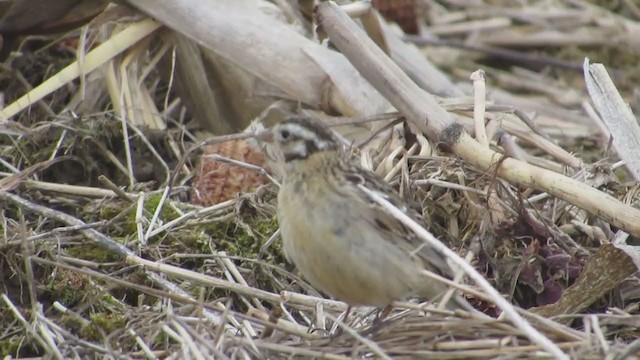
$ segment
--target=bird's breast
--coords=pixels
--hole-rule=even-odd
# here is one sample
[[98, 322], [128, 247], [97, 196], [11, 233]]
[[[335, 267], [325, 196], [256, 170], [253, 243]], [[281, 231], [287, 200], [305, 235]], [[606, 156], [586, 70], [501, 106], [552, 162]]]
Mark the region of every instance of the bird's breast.
[[[343, 192], [317, 188], [315, 192], [306, 185], [284, 183], [279, 193], [278, 214], [285, 253], [288, 259], [293, 262], [306, 279], [315, 287], [326, 292], [335, 298], [354, 305], [386, 306], [392, 301], [406, 296], [413, 292], [419, 270], [416, 262], [407, 254], [377, 233], [368, 218], [370, 214], [358, 204], [357, 200]], [[313, 199], [305, 194], [314, 194]]]

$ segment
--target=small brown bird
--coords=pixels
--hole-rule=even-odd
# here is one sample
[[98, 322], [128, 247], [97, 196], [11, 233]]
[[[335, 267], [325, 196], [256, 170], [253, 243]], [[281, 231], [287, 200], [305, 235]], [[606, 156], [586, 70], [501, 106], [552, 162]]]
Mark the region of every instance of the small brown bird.
[[[419, 218], [399, 197], [391, 187], [372, 173], [348, 161], [339, 141], [324, 124], [307, 118], [294, 117], [285, 120], [260, 134], [259, 138], [272, 145], [284, 178], [278, 195], [278, 218], [286, 256], [292, 261], [311, 285], [350, 305], [389, 306], [393, 301], [418, 296], [435, 299], [444, 294], [448, 286], [421, 274], [424, 269], [451, 278], [451, 270], [441, 255], [420, 240], [404, 225], [374, 202], [358, 186], [362, 185], [379, 193], [397, 207], [415, 219]], [[449, 304], [450, 308], [474, 309], [463, 299], [457, 295]]]

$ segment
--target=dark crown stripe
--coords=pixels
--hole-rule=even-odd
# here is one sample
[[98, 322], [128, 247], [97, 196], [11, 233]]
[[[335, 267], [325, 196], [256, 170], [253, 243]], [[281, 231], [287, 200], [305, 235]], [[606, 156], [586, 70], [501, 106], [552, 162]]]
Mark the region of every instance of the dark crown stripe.
[[328, 127], [324, 124], [316, 120], [310, 118], [304, 117], [291, 117], [282, 121], [281, 124], [295, 124], [304, 128], [308, 131], [315, 134], [318, 140], [328, 142], [337, 142], [335, 136]]
[[337, 150], [340, 146], [338, 138], [333, 133], [325, 124], [313, 119], [302, 117], [293, 117], [284, 120], [277, 125], [278, 129], [285, 162], [297, 160], [304, 160], [315, 154], [320, 152]]
[[304, 160], [308, 158], [309, 156], [308, 154], [288, 153], [284, 155], [284, 161], [287, 162], [293, 161], [296, 160]]

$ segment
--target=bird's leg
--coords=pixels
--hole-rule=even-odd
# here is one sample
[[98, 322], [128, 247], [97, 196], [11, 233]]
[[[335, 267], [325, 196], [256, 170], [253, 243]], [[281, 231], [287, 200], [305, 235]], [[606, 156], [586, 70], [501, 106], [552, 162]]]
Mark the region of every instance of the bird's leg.
[[344, 317], [342, 321], [345, 325], [347, 324], [347, 320], [352, 308], [351, 305], [348, 305], [347, 309], [346, 309]]
[[393, 309], [392, 305], [387, 305], [378, 315], [376, 319], [374, 320], [373, 325], [374, 327], [378, 327], [383, 321], [391, 312]]
[[[341, 322], [342, 322], [344, 326], [348, 326], [347, 324], [347, 320], [350, 314], [352, 308], [351, 305], [348, 305], [343, 318]], [[330, 339], [332, 340], [342, 335], [343, 331], [342, 326], [338, 326], [333, 334], [331, 334]]]
[[393, 309], [392, 305], [388, 305], [379, 312], [377, 316], [374, 320], [370, 328], [363, 332], [361, 335], [365, 336], [376, 333], [380, 328], [384, 320], [390, 314]]

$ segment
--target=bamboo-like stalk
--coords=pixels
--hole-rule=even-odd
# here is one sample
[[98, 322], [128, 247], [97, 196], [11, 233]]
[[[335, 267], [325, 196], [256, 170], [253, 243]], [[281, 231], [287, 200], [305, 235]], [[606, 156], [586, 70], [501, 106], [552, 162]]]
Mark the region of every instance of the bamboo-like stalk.
[[554, 172], [530, 165], [518, 160], [506, 158], [490, 149], [483, 147], [468, 135], [460, 125], [454, 123], [451, 116], [440, 106], [432, 96], [421, 89], [368, 38], [360, 28], [333, 3], [328, 2], [318, 5], [318, 19], [334, 43], [369, 82], [393, 104], [400, 112], [404, 114], [414, 127], [426, 134], [431, 140], [444, 142], [457, 155], [474, 166], [487, 170], [497, 166], [497, 175], [511, 182], [546, 192], [581, 208], [634, 235], [640, 235], [640, 211], [629, 206], [614, 198], [583, 183]]
[[390, 107], [387, 101], [365, 80], [359, 75], [342, 55], [323, 46], [296, 32], [294, 27], [266, 14], [264, 1], [246, 0], [206, 2], [182, 0], [170, 1], [142, 0], [131, 0], [131, 4], [170, 27], [246, 70], [282, 91], [290, 98], [329, 112], [335, 111], [347, 115], [371, 115], [390, 111]]

